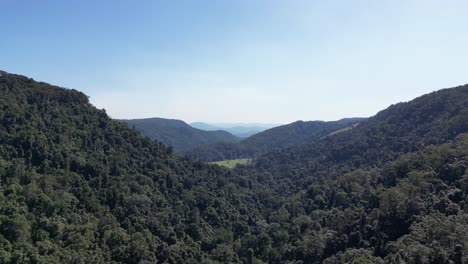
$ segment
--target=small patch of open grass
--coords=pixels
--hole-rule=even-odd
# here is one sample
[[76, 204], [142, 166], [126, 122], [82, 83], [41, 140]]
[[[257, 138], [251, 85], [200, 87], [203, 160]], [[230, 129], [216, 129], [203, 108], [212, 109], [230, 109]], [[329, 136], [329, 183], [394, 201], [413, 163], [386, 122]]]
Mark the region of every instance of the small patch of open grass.
[[234, 168], [238, 165], [243, 165], [248, 164], [253, 160], [249, 159], [234, 159], [232, 160], [227, 160], [212, 162], [208, 162], [211, 164], [215, 164], [221, 166], [223, 166], [229, 168]]

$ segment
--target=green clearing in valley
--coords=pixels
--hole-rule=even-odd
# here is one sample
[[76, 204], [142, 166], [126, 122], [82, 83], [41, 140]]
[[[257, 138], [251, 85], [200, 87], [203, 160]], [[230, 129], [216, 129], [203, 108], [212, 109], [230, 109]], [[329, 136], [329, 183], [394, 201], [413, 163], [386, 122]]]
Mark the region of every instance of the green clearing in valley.
[[212, 162], [209, 163], [211, 164], [215, 164], [221, 166], [228, 167], [226, 168], [231, 168], [231, 169], [237, 166], [238, 165], [242, 165], [249, 164], [251, 161], [251, 159], [234, 159], [232, 160], [227, 160]]

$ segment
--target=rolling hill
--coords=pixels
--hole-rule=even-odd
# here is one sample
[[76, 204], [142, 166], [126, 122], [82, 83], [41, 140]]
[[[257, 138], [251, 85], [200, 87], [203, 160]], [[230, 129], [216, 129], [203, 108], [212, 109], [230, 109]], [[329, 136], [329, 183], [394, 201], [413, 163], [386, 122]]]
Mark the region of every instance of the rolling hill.
[[[90, 104], [87, 96], [75, 90], [69, 90], [36, 81], [20, 75], [1, 73], [0, 84], [0, 263], [197, 263], [209, 261], [223, 261], [224, 254], [234, 262], [241, 262], [240, 257], [233, 250], [232, 241], [248, 231], [240, 228], [249, 224], [236, 207], [243, 204], [252, 212], [256, 210], [243, 195], [232, 193], [238, 186], [227, 171], [190, 160], [173, 154], [171, 148], [142, 136], [123, 123], [110, 119], [103, 110], [99, 110]], [[214, 252], [211, 258], [204, 253]]]
[[327, 122], [321, 121], [299, 121], [286, 125], [275, 127], [256, 134], [244, 139], [237, 143], [220, 143], [198, 147], [189, 150], [183, 153], [193, 158], [205, 161], [217, 161], [244, 158], [253, 158], [259, 156], [268, 152], [283, 149], [295, 145], [301, 144], [318, 139], [340, 129], [347, 128], [351, 128], [366, 118], [346, 118], [336, 121]]
[[229, 132], [236, 136], [241, 138], [245, 138], [279, 125], [274, 124], [270, 124], [248, 123], [229, 123], [213, 124], [209, 124], [201, 122], [194, 122], [190, 124], [192, 127], [208, 131], [220, 130], [224, 130]]
[[142, 135], [161, 142], [174, 148], [174, 150], [180, 152], [200, 146], [223, 142], [236, 142], [241, 140], [228, 132], [220, 130], [210, 131], [206, 131], [194, 128], [180, 120], [157, 118], [147, 118], [145, 119], [118, 120], [127, 123], [131, 127], [141, 132]]
[[[291, 148], [269, 153], [258, 159], [257, 166], [262, 166], [262, 160], [266, 161], [270, 169], [271, 161], [276, 159], [284, 161], [280, 163], [273, 163], [280, 170], [284, 170], [287, 166], [289, 171], [294, 171], [294, 167], [306, 168], [314, 171], [328, 164], [345, 164], [349, 166], [378, 165], [393, 159], [402, 153], [406, 153], [416, 151], [428, 145], [441, 144], [453, 139], [456, 135], [468, 131], [468, 85], [453, 88], [440, 90], [417, 98], [409, 102], [395, 104], [362, 122], [354, 129], [302, 145], [295, 148]], [[285, 158], [288, 162], [284, 162]]]

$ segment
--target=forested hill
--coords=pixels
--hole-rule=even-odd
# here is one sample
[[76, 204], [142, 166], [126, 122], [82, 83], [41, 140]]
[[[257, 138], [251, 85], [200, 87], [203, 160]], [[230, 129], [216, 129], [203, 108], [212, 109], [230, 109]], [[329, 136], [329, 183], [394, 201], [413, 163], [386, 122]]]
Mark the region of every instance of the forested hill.
[[222, 130], [227, 131], [236, 136], [241, 138], [245, 138], [271, 128], [279, 125], [275, 124], [251, 123], [233, 123], [209, 124], [201, 122], [194, 122], [190, 124], [191, 126], [200, 129], [210, 131], [218, 130]]
[[129, 127], [133, 127], [141, 132], [143, 136], [146, 136], [152, 139], [157, 140], [169, 146], [173, 146], [175, 151], [183, 151], [200, 146], [222, 142], [238, 142], [240, 139], [228, 132], [220, 130], [214, 131], [206, 131], [195, 128], [180, 120], [157, 118], [147, 118], [145, 119], [118, 120], [127, 123]]
[[38, 82], [23, 76], [0, 73], [0, 263], [274, 263], [468, 263], [468, 134], [461, 133], [467, 130], [467, 86], [444, 90], [421, 97], [413, 101], [393, 106], [352, 129], [326, 136], [313, 145], [295, 146], [283, 151], [265, 154], [254, 165], [227, 170], [175, 155], [164, 145], [144, 137], [124, 124], [110, 119], [105, 112], [92, 106], [84, 94]]
[[327, 135], [334, 131], [344, 128], [346, 128], [365, 120], [365, 118], [346, 118], [336, 121], [325, 122], [323, 121], [298, 121], [290, 124], [272, 128], [250, 137], [242, 141], [242, 144], [247, 145], [254, 145], [262, 152], [266, 152], [279, 149], [282, 149], [290, 146], [302, 144]]
[[[236, 184], [231, 183], [229, 173], [217, 167], [213, 167], [174, 156], [166, 146], [143, 137], [123, 123], [111, 120], [103, 110], [98, 110], [89, 103], [87, 96], [75, 90], [67, 90], [17, 75], [2, 73], [0, 82], [0, 263], [200, 263], [230, 258], [236, 263], [247, 257], [248, 252], [237, 255], [244, 249], [234, 249], [234, 240], [250, 232], [245, 212], [256, 212], [245, 191], [239, 191]], [[245, 210], [241, 215], [238, 208]]]
[[[427, 145], [440, 144], [452, 139], [459, 134], [468, 131], [468, 84], [454, 88], [445, 89], [422, 96], [409, 102], [393, 105], [361, 123], [354, 129], [315, 141], [310, 144], [306, 144], [272, 153], [268, 153], [258, 159], [256, 164], [257, 168], [263, 168], [273, 171], [282, 171], [286, 175], [301, 177], [301, 173], [314, 173], [318, 171], [327, 171], [329, 166], [340, 164], [343, 171], [354, 167], [379, 165], [396, 158], [402, 153], [412, 152], [420, 149]], [[297, 175], [298, 170], [302, 172]]]
[[295, 145], [303, 144], [326, 136], [335, 131], [346, 128], [350, 129], [355, 125], [366, 119], [364, 118], [346, 118], [336, 121], [327, 122], [321, 121], [299, 121], [289, 124], [272, 128], [256, 134], [244, 139], [238, 143], [220, 143], [198, 147], [184, 152], [184, 154], [196, 159], [207, 161], [216, 161], [229, 159], [248, 158], [253, 158], [265, 153], [272, 151], [279, 150]]

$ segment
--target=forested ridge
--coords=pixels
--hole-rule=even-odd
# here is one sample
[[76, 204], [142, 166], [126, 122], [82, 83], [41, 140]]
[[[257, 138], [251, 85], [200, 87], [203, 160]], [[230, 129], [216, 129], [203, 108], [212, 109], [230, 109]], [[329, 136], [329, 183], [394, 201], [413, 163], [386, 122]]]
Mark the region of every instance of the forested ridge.
[[258, 159], [257, 166], [273, 171], [286, 171], [292, 175], [299, 170], [309, 173], [319, 171], [323, 167], [340, 165], [343, 169], [359, 167], [369, 165], [375, 166], [394, 159], [403, 153], [412, 152], [420, 149], [425, 146], [444, 143], [452, 139], [461, 133], [468, 131], [468, 84], [454, 88], [442, 90], [421, 96], [409, 102], [393, 105], [365, 121], [361, 122], [357, 128], [312, 142], [287, 149], [268, 153]]
[[[125, 263], [186, 262], [190, 263], [219, 258], [214, 255], [230, 254], [233, 231], [224, 229], [247, 223], [234, 208], [246, 203], [244, 197], [236, 194], [236, 186], [229, 183], [229, 173], [218, 168], [198, 163], [173, 155], [170, 148], [141, 136], [125, 124], [111, 120], [104, 111], [95, 109], [84, 94], [74, 90], [67, 90], [34, 81], [25, 77], [13, 75], [0, 76], [1, 101], [0, 160], [1, 187], [0, 222], [0, 263]], [[223, 240], [230, 246], [224, 249]]]
[[466, 263], [468, 250], [468, 133], [468, 85], [442, 90], [405, 103], [394, 105], [352, 129], [324, 137], [311, 143], [264, 154], [250, 165], [228, 170], [173, 154], [170, 148], [144, 137], [124, 124], [111, 120], [104, 111], [93, 107], [84, 94], [38, 82], [23, 76], [0, 73], [0, 263]]
[[202, 122], [192, 122], [189, 126], [203, 130], [210, 131], [223, 130], [228, 132], [240, 138], [246, 138], [248, 137], [266, 130], [270, 128], [279, 126], [278, 124], [274, 124], [242, 123], [232, 123], [210, 124]]
[[206, 131], [195, 128], [180, 120], [159, 118], [146, 118], [142, 119], [134, 119], [118, 120], [127, 123], [130, 127], [139, 131], [142, 135], [158, 141], [166, 145], [173, 147], [176, 152], [186, 151], [200, 146], [224, 142], [230, 143], [239, 141], [241, 139], [228, 132], [222, 130], [210, 131]]
[[322, 121], [298, 121], [285, 125], [276, 127], [260, 132], [238, 142], [221, 142], [213, 144], [204, 145], [189, 149], [183, 152], [187, 156], [204, 161], [215, 161], [244, 158], [254, 158], [266, 153], [317, 140], [341, 129], [351, 129], [362, 121], [367, 120], [364, 118], [346, 118], [341, 120], [328, 122]]

